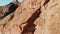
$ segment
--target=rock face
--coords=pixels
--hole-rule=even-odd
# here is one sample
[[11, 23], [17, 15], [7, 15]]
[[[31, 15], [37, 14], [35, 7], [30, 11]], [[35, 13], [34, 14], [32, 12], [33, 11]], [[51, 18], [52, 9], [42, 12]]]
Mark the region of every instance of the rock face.
[[60, 0], [22, 0], [24, 1], [20, 3], [15, 1], [16, 2], [13, 2], [5, 6], [0, 7], [0, 34], [60, 34]]

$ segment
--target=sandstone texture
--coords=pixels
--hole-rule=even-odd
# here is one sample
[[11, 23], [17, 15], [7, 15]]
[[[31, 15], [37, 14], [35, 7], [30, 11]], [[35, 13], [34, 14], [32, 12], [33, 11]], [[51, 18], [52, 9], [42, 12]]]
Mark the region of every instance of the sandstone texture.
[[60, 34], [60, 0], [23, 0], [23, 2], [18, 2], [18, 0], [15, 0], [9, 4], [4, 6], [0, 6], [0, 34]]

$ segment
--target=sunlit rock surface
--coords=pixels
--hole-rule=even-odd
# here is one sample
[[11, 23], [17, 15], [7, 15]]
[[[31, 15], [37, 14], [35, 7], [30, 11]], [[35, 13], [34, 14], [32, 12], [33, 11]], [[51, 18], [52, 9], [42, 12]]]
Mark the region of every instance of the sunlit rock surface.
[[16, 0], [15, 0], [9, 4], [5, 6], [1, 6], [0, 9], [0, 34], [60, 34], [60, 0], [22, 0], [24, 1], [20, 3]]

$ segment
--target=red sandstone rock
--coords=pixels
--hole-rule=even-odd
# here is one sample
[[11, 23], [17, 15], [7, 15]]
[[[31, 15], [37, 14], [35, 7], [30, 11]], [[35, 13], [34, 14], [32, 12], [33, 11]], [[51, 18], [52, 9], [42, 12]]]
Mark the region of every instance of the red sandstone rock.
[[[1, 13], [0, 13], [0, 16], [2, 16], [3, 18], [2, 19], [0, 19], [0, 34], [60, 34], [60, 1], [59, 0], [56, 1], [56, 0], [23, 0], [23, 2], [19, 3], [18, 2], [16, 3], [17, 0], [16, 0], [13, 3], [15, 3], [14, 5], [16, 6], [17, 5], [18, 7], [14, 9], [14, 6], [12, 7], [14, 9], [14, 11], [10, 13], [10, 12], [8, 11], [9, 14], [6, 15], [3, 15], [3, 16], [1, 15]], [[8, 10], [10, 6], [11, 7], [10, 4], [9, 7], [7, 7], [8, 9], [6, 9], [5, 13]], [[5, 10], [5, 9], [0, 7], [0, 10], [2, 10], [2, 9]], [[4, 14], [3, 11], [2, 12]], [[5, 16], [4, 18], [3, 16]], [[11, 9], [12, 10], [12, 9]]]

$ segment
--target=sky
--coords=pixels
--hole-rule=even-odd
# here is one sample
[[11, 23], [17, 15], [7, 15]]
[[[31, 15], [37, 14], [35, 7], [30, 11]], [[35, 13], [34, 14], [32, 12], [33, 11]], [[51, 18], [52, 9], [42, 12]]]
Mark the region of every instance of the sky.
[[[0, 0], [0, 6], [3, 6], [8, 4], [14, 0]], [[20, 2], [22, 2], [22, 0], [17, 0]]]

